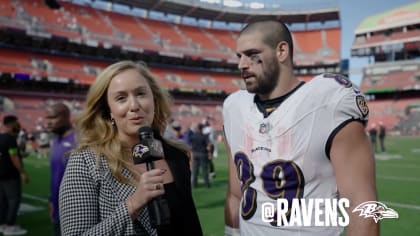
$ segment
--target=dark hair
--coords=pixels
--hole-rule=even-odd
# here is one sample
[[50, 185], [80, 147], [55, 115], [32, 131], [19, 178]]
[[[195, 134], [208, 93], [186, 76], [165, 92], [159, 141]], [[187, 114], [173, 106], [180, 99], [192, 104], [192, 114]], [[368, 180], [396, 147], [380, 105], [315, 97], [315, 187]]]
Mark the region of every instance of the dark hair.
[[293, 63], [293, 49], [294, 49], [292, 36], [287, 26], [283, 22], [271, 20], [261, 20], [259, 21], [255, 21], [248, 24], [240, 31], [239, 36], [246, 33], [253, 33], [258, 32], [263, 35], [263, 42], [273, 48], [276, 48], [279, 42], [284, 41], [288, 43], [290, 59]]
[[3, 120], [3, 125], [8, 125], [17, 121], [19, 119], [16, 116], [12, 115], [8, 115], [4, 117]]
[[201, 131], [204, 129], [205, 125], [201, 123], [199, 123], [198, 126], [198, 130]]

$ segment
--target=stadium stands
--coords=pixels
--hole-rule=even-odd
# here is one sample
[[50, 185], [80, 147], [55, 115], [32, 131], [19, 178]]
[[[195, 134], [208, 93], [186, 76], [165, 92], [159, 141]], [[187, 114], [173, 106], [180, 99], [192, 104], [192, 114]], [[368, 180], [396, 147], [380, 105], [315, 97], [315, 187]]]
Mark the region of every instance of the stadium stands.
[[[13, 3], [9, 3], [0, 8], [2, 15], [10, 18], [23, 29], [49, 35], [61, 36], [76, 41], [84, 42], [88, 44], [128, 46], [137, 50], [167, 51], [187, 55], [194, 55], [206, 58], [215, 58], [226, 60], [235, 58], [234, 45], [237, 31], [212, 29], [194, 26], [190, 26], [142, 18], [130, 16], [92, 8], [87, 6], [78, 5], [68, 2], [63, 2], [60, 10], [52, 10], [45, 7], [42, 0], [27, 1], [17, 0]], [[298, 58], [296, 64], [310, 64], [319, 63], [319, 56], [330, 59], [331, 63], [338, 63], [339, 57], [340, 28], [332, 28], [334, 29], [301, 31], [295, 32], [295, 39], [299, 49], [298, 53], [304, 54]], [[307, 60], [304, 58], [312, 58]]]
[[352, 55], [357, 56], [370, 56], [372, 60], [370, 64], [364, 68], [361, 90], [366, 93], [371, 100], [368, 103], [370, 110], [370, 123], [377, 123], [381, 121], [391, 130], [396, 134], [413, 134], [412, 130], [420, 130], [420, 122], [413, 122], [418, 116], [410, 114], [410, 110], [414, 107], [420, 107], [420, 67], [419, 52], [420, 38], [418, 10], [420, 6], [420, 2], [414, 2], [376, 15], [370, 16], [363, 20], [355, 30], [355, 39], [352, 48]]
[[332, 28], [330, 29], [315, 30], [301, 31], [297, 31], [293, 32], [294, 37], [295, 49], [295, 64], [302, 65], [313, 65], [332, 64], [339, 63], [340, 59], [340, 53], [341, 28]]
[[[94, 80], [99, 71], [105, 68], [109, 63], [97, 61], [72, 58], [33, 53], [30, 54], [15, 50], [0, 49], [0, 69], [2, 72], [19, 73], [25, 73], [32, 76], [50, 77], [71, 79], [77, 83], [90, 85]], [[153, 72], [159, 75], [162, 86], [174, 89], [195, 90], [199, 91], [203, 90], [207, 90], [230, 93], [240, 88], [232, 80], [239, 80], [239, 76], [228, 73], [204, 72], [191, 71], [185, 70], [167, 69], [152, 67]], [[179, 78], [178, 81], [171, 79], [171, 75]], [[7, 61], [13, 61], [18, 63], [7, 63]]]
[[[176, 105], [182, 107], [184, 124], [200, 121], [204, 115], [211, 114], [221, 130], [221, 118], [220, 107], [222, 99], [228, 94], [244, 86], [236, 68], [235, 41], [238, 34], [238, 30], [216, 29], [207, 27], [186, 25], [130, 15], [94, 8], [87, 4], [80, 5], [67, 1], [60, 2], [61, 8], [53, 10], [45, 6], [44, 0], [15, 0], [3, 2], [0, 6], [0, 32], [2, 36], [0, 51], [0, 71], [3, 78], [16, 82], [26, 81], [36, 88], [45, 85], [35, 84], [39, 81], [52, 84], [47, 87], [55, 93], [53, 97], [71, 102], [64, 92], [61, 97], [54, 83], [60, 83], [65, 87], [69, 85], [90, 85], [101, 70], [114, 61], [115, 53], [120, 53], [115, 60], [122, 58], [146, 60], [151, 65], [151, 69], [159, 78], [159, 83], [177, 96]], [[341, 28], [326, 28], [328, 29], [308, 30], [296, 32], [296, 50], [295, 64], [299, 66], [310, 66], [306, 71], [315, 71], [318, 66], [339, 64], [340, 38]], [[21, 115], [29, 127], [35, 127], [37, 122], [44, 115], [35, 110], [45, 105], [46, 97], [52, 96], [48, 91], [27, 95], [18, 90], [16, 96], [4, 95], [13, 100], [16, 105], [15, 113]], [[302, 72], [298, 77], [308, 82], [315, 72]], [[325, 12], [327, 17], [339, 17]], [[17, 84], [13, 89], [19, 89], [21, 85]], [[82, 103], [83, 98], [78, 97], [78, 102]], [[9, 85], [3, 83], [2, 90]], [[182, 64], [184, 60], [189, 60], [187, 64]], [[24, 52], [20, 47], [26, 47]], [[175, 57], [177, 62], [171, 62]], [[182, 67], [177, 67], [179, 61]]]
[[372, 101], [368, 101], [368, 105], [370, 110], [369, 115], [369, 124], [379, 124], [379, 121], [383, 123], [387, 129], [392, 130], [399, 128], [398, 125], [401, 121], [405, 120], [408, 116], [407, 112], [409, 107], [415, 106], [420, 108], [420, 98], [412, 98], [414, 99], [384, 100]]
[[407, 62], [385, 63], [377, 63], [376, 65], [372, 66], [366, 68], [364, 76], [361, 87], [363, 91], [379, 89], [390, 89], [399, 90], [420, 89], [420, 82], [419, 78], [420, 72], [420, 62], [416, 61], [405, 61]]

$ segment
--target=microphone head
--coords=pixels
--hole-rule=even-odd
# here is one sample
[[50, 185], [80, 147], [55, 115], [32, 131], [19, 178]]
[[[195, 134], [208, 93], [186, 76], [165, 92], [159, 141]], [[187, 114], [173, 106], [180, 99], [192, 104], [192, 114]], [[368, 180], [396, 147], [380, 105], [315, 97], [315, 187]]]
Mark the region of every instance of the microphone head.
[[148, 134], [152, 133], [153, 135], [153, 129], [151, 127], [147, 126], [142, 126], [144, 127], [140, 127], [138, 130], [138, 135], [144, 134]]
[[154, 135], [153, 134], [153, 130], [152, 128], [148, 126], [143, 126], [145, 127], [140, 127], [138, 130], [138, 137], [140, 142], [147, 140], [153, 139]]
[[132, 155], [134, 163], [137, 164], [146, 163], [144, 162], [150, 161], [150, 155], [151, 155], [150, 151], [150, 147], [151, 143], [153, 140], [153, 132], [152, 128], [148, 126], [143, 126], [145, 127], [140, 127], [138, 130], [138, 135], [140, 143], [135, 145], [132, 149]]

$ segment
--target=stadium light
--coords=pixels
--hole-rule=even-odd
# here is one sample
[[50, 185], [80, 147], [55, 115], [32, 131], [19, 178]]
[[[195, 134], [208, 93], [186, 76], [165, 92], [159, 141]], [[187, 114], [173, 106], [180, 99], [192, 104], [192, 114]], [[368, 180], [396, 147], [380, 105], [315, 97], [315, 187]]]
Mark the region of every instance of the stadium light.
[[214, 4], [218, 4], [222, 1], [220, 0], [200, 0], [201, 2], [205, 2]]
[[249, 8], [256, 9], [260, 9], [264, 8], [264, 3], [255, 2], [251, 2], [249, 6], [251, 7]]
[[236, 0], [224, 0], [223, 3], [224, 6], [231, 7], [241, 7], [242, 5], [242, 3], [240, 1]]

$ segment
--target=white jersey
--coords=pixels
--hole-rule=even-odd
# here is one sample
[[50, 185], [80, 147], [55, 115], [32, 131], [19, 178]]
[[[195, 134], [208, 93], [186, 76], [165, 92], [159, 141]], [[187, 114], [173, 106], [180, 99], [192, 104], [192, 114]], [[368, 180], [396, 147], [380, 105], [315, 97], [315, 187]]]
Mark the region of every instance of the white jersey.
[[224, 129], [227, 142], [230, 146], [232, 156], [238, 171], [238, 176], [241, 182], [242, 196], [240, 210], [240, 230], [242, 235], [339, 235], [342, 231], [342, 227], [278, 227], [262, 221], [261, 204], [268, 202], [276, 203], [276, 198], [285, 198], [290, 202], [295, 198], [313, 199], [318, 198], [337, 198], [338, 193], [335, 178], [329, 156], [329, 148], [334, 135], [347, 123], [354, 120], [367, 121], [368, 110], [363, 96], [358, 89], [352, 86], [351, 82], [341, 76], [328, 74], [318, 76], [303, 85], [292, 94], [275, 110], [265, 119], [254, 102], [254, 94], [249, 93], [245, 90], [238, 91], [230, 95], [223, 104]]

